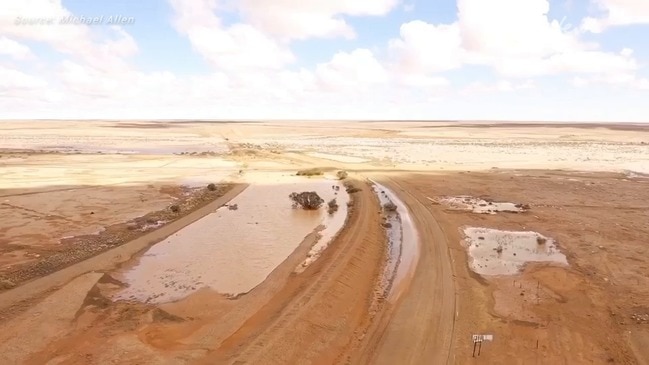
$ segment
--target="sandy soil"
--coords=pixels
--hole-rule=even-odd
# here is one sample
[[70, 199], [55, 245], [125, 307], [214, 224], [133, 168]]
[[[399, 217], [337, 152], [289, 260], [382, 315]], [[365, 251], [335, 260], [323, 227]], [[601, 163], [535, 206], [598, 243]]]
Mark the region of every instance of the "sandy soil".
[[[451, 349], [451, 363], [469, 363], [473, 362], [471, 334], [493, 334], [494, 341], [484, 343], [479, 360], [486, 363], [524, 363], [636, 363], [634, 352], [641, 354], [647, 322], [644, 317], [649, 310], [649, 282], [646, 275], [648, 265], [646, 239], [649, 229], [647, 224], [649, 193], [647, 180], [629, 180], [620, 175], [520, 171], [495, 173], [472, 173], [445, 175], [418, 175], [398, 180], [406, 196], [411, 194], [427, 208], [421, 214], [431, 214], [440, 225], [444, 240], [431, 236], [428, 245], [436, 245], [448, 241], [456, 288], [455, 323], [452, 331], [454, 342]], [[484, 226], [508, 230], [533, 230], [555, 238], [560, 248], [568, 257], [569, 267], [530, 263], [521, 274], [485, 278], [469, 270], [467, 250], [462, 246], [462, 232], [460, 228], [465, 226]], [[430, 202], [427, 197], [466, 194], [507, 201], [524, 201], [531, 205], [531, 211], [521, 214], [505, 213], [494, 215], [460, 213]], [[422, 300], [419, 292], [412, 290], [406, 300]], [[437, 322], [441, 324], [454, 321], [452, 311]], [[396, 337], [408, 344], [407, 334], [403, 333]], [[416, 328], [416, 319], [410, 318], [411, 324], [406, 328]], [[632, 338], [635, 345], [631, 348], [626, 338]], [[435, 335], [436, 326], [432, 326], [433, 332], [425, 336]]]
[[[183, 123], [135, 121], [129, 122], [36, 122], [0, 122], [0, 290], [1, 363], [50, 364], [322, 363], [437, 364], [493, 363], [640, 364], [649, 362], [649, 262], [645, 236], [649, 233], [649, 127], [641, 125], [568, 125], [497, 123], [351, 122]], [[149, 247], [210, 214], [252, 184], [259, 191], [277, 175], [314, 167], [332, 176], [339, 168], [350, 171], [360, 191], [353, 194], [345, 227], [309, 267], [296, 271], [318, 243], [318, 230], [301, 232], [299, 245], [271, 228], [261, 245], [285, 244], [289, 249], [264, 272], [265, 279], [246, 294], [231, 297], [206, 287], [174, 302], [112, 301], [110, 296], [128, 285], [118, 273], [138, 262]], [[467, 227], [532, 232], [551, 238], [569, 264], [531, 263], [507, 275], [480, 275], [472, 271], [464, 233]], [[413, 270], [399, 283], [397, 300], [386, 300], [383, 280], [389, 252], [380, 201], [364, 178], [370, 178], [389, 188], [405, 205], [417, 230], [419, 252]], [[440, 203], [444, 197], [469, 196], [488, 201], [529, 204], [522, 212], [488, 212], [455, 209]], [[221, 261], [200, 250], [186, 250], [187, 273], [197, 257], [202, 265]], [[494, 336], [482, 344], [480, 357], [472, 357], [474, 333]], [[233, 275], [246, 266], [236, 264], [236, 240], [229, 245]], [[228, 225], [235, 230], [246, 229], [234, 219]], [[213, 193], [204, 187], [212, 181], [220, 187]], [[180, 212], [171, 214], [171, 204], [180, 205]], [[227, 180], [241, 185], [219, 185]]]

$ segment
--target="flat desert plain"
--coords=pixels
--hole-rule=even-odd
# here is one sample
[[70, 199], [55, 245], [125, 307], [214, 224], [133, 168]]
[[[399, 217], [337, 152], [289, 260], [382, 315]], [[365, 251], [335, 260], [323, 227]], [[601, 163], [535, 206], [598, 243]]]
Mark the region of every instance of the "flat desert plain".
[[[0, 364], [649, 364], [649, 125], [461, 122], [282, 121], [266, 122], [152, 121], [0, 121]], [[319, 196], [315, 209], [301, 209], [288, 197], [293, 193], [314, 192]]]

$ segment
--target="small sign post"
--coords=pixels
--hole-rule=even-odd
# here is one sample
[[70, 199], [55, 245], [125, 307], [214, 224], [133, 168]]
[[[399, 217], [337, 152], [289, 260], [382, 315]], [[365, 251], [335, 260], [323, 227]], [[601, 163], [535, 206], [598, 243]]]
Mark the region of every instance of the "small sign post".
[[478, 351], [477, 355], [480, 356], [482, 344], [483, 341], [492, 341], [493, 339], [493, 335], [485, 334], [479, 334], [477, 335], [472, 335], [473, 344], [473, 352], [472, 357], [476, 357], [476, 347]]

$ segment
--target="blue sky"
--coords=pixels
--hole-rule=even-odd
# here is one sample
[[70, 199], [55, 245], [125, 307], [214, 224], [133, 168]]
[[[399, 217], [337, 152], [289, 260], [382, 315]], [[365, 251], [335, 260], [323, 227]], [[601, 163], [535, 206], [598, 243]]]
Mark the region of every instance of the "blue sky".
[[[0, 4], [0, 119], [31, 118], [77, 118], [340, 119], [444, 119], [590, 121], [647, 121], [649, 85], [649, 43], [649, 2], [641, 0], [495, 0], [488, 2], [481, 0], [358, 0], [354, 1], [292, 0], [146, 0], [136, 1], [35, 0]], [[18, 25], [15, 19], [57, 19], [70, 15], [87, 17], [104, 16], [104, 23], [91, 25]], [[134, 23], [115, 27], [105, 23], [109, 16], [133, 17]]]

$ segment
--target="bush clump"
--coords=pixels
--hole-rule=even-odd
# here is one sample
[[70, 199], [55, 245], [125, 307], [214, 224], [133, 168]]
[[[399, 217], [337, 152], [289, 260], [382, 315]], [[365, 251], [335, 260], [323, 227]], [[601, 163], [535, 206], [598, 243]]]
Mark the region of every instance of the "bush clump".
[[337, 203], [336, 199], [334, 198], [328, 202], [328, 213], [331, 214], [335, 213], [338, 210], [339, 206]]
[[388, 202], [383, 205], [383, 209], [388, 212], [393, 212], [397, 211], [397, 205], [392, 202]]
[[361, 191], [361, 189], [356, 187], [350, 181], [346, 181], [342, 184], [345, 186], [347, 194], [352, 194]]
[[175, 204], [170, 206], [170, 210], [174, 213], [176, 213], [180, 212], [180, 206]]
[[216, 191], [217, 189], [216, 185], [213, 183], [211, 183], [207, 185], [207, 189], [210, 191]]
[[347, 178], [348, 177], [348, 173], [346, 171], [342, 170], [341, 170], [336, 173], [338, 180], [343, 180]]
[[289, 197], [293, 202], [293, 207], [295, 208], [300, 207], [305, 210], [316, 210], [320, 208], [325, 201], [314, 191], [309, 192], [304, 192], [298, 193], [294, 192], [289, 195]]
[[317, 168], [309, 168], [311, 169], [306, 169], [300, 170], [295, 174], [298, 176], [319, 176], [323, 175], [323, 171]]
[[538, 245], [542, 245], [546, 243], [547, 239], [545, 237], [537, 236], [536, 240]]

